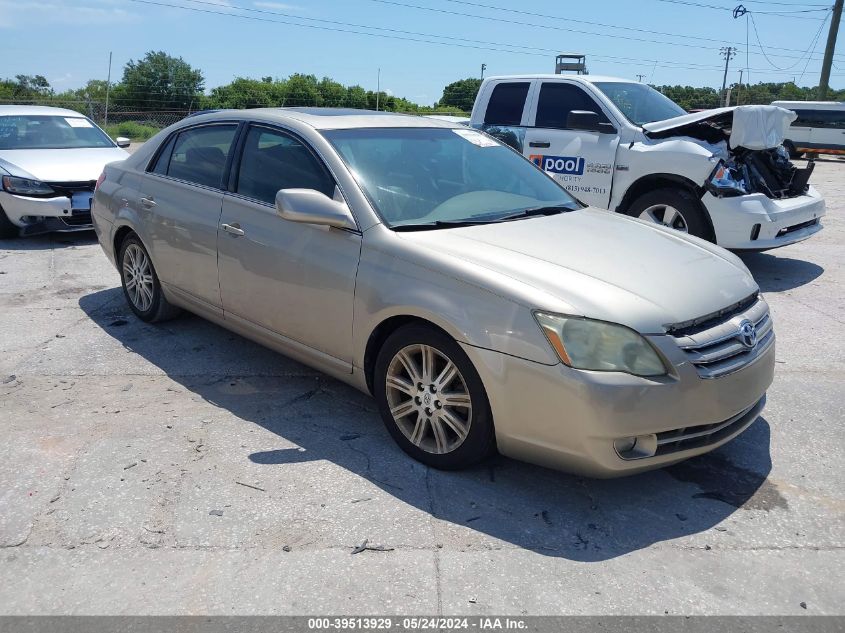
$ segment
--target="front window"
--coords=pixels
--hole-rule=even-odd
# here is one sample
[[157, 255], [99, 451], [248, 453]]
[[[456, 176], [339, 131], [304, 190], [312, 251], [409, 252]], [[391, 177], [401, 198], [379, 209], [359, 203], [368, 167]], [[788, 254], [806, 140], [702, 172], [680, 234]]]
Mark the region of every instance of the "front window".
[[686, 111], [670, 99], [647, 85], [638, 83], [616, 82], [595, 82], [594, 85], [606, 95], [626, 117], [632, 123], [639, 125], [672, 118], [686, 114]]
[[8, 116], [0, 116], [0, 150], [98, 148], [108, 148], [115, 147], [114, 142], [87, 118], [80, 115], [61, 116], [27, 115], [12, 115]]
[[391, 227], [498, 221], [529, 210], [544, 209], [572, 210], [582, 206], [553, 180], [512, 150], [478, 131], [470, 129], [422, 128], [363, 128], [326, 131], [324, 135], [340, 154], [386, 224]]

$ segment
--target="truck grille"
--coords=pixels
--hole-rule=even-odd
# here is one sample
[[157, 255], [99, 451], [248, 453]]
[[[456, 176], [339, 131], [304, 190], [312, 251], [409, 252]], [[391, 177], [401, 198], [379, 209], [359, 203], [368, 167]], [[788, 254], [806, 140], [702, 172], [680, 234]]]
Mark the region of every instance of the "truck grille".
[[750, 305], [740, 305], [739, 310], [732, 310], [722, 319], [705, 319], [700, 328], [669, 329], [679, 346], [696, 369], [701, 378], [710, 379], [729, 375], [752, 363], [767, 351], [774, 341], [775, 336], [768, 306], [762, 298], [757, 297]]

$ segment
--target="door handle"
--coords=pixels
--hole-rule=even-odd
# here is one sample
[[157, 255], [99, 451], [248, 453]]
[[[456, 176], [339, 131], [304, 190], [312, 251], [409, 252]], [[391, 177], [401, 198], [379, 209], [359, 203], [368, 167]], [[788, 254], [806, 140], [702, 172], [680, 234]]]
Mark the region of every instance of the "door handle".
[[529, 147], [538, 148], [549, 148], [550, 146], [550, 142], [538, 141], [533, 141], [529, 142]]
[[141, 205], [146, 208], [152, 208], [156, 206], [156, 203], [152, 197], [141, 197], [140, 200]]
[[240, 225], [236, 224], [229, 224], [223, 223], [225, 224], [221, 224], [221, 228], [226, 232], [232, 235], [237, 236], [244, 236], [245, 232], [240, 228]]

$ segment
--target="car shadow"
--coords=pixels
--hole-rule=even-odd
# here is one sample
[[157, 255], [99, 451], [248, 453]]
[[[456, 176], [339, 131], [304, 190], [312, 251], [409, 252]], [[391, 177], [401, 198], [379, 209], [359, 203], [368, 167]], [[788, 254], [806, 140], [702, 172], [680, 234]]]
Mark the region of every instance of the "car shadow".
[[[255, 424], [277, 435], [280, 441], [268, 441], [264, 449], [242, 457], [267, 468], [287, 468], [303, 462], [327, 460], [368, 481], [390, 495], [439, 519], [439, 530], [470, 541], [469, 531], [545, 555], [587, 562], [608, 560], [660, 542], [728, 527], [719, 526], [737, 512], [752, 510], [777, 511], [786, 507], [786, 501], [766, 478], [771, 469], [769, 423], [762, 417], [739, 437], [712, 453], [660, 470], [615, 480], [594, 480], [566, 474], [498, 456], [476, 467], [461, 472], [444, 472], [427, 468], [404, 455], [387, 433], [370, 397], [328, 377], [320, 375], [202, 319], [188, 315], [158, 326], [139, 322], [126, 307], [118, 287], [82, 296], [78, 305], [107, 334], [166, 373], [193, 394], [230, 412], [247, 424]], [[203, 366], [202, 356], [228, 360], [230, 375], [211, 375], [201, 367], [217, 367], [214, 361]], [[267, 367], [279, 366], [281, 375], [267, 375]], [[706, 547], [707, 537], [700, 539], [700, 548]]]
[[19, 237], [11, 239], [0, 239], [0, 250], [11, 251], [34, 251], [97, 244], [96, 232], [92, 229], [62, 233], [48, 233], [31, 236]]
[[763, 292], [776, 292], [790, 290], [808, 284], [823, 274], [825, 269], [817, 264], [803, 260], [780, 256], [762, 252], [746, 252], [738, 254], [749, 269]]

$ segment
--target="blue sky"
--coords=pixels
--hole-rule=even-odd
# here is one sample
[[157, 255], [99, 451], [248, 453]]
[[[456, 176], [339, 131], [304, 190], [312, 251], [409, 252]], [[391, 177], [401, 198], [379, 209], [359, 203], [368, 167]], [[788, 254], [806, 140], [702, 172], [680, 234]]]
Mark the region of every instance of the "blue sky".
[[[145, 3], [128, 0], [0, 0], [0, 77], [43, 73], [58, 91], [81, 86], [88, 78], [106, 78], [109, 50], [114, 52], [113, 76], [119, 79], [124, 63], [153, 49], [180, 56], [205, 73], [207, 89], [227, 82], [236, 76], [286, 76], [294, 72], [310, 73], [375, 90], [379, 66], [382, 88], [421, 103], [432, 103], [440, 97], [444, 85], [459, 78], [479, 75], [481, 63], [487, 63], [487, 74], [553, 71], [554, 52], [586, 52], [591, 73], [635, 78], [638, 73], [651, 83], [720, 86], [722, 78], [720, 46], [737, 46], [741, 51], [731, 63], [729, 81], [738, 81], [740, 68], [745, 67], [746, 18], [733, 19], [731, 10], [739, 0], [609, 0], [571, 2], [563, 0], [293, 0], [149, 0]], [[816, 85], [829, 23], [822, 25], [824, 1], [812, 0], [808, 3], [743, 1], [755, 19], [748, 22], [751, 55], [748, 59], [752, 82], [798, 80], [800, 85]], [[845, 53], [841, 36], [831, 83], [836, 89], [845, 86]], [[755, 25], [768, 59], [760, 51], [754, 31]], [[815, 54], [806, 54], [818, 32]], [[161, 5], [192, 7], [194, 11]]]

